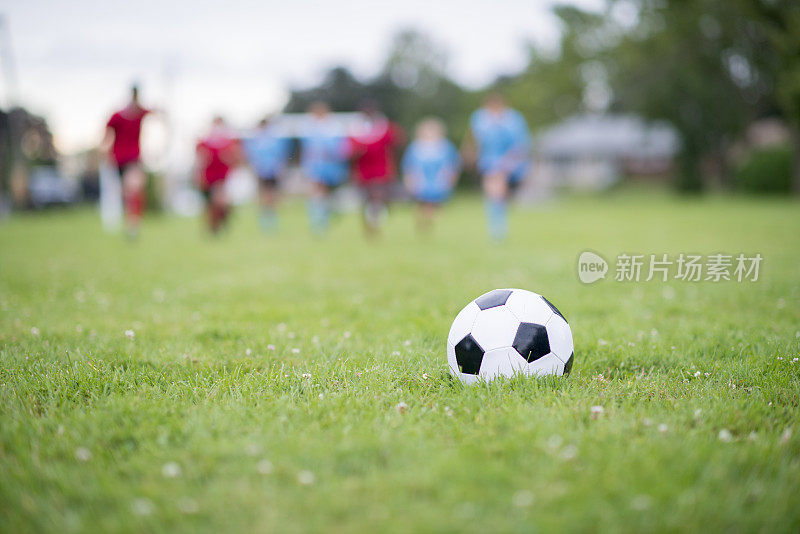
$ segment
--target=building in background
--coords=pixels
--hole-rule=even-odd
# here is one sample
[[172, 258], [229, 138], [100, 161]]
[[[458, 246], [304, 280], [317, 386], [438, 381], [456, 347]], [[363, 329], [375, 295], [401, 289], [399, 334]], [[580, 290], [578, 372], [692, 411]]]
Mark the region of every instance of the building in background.
[[585, 114], [573, 116], [543, 131], [537, 138], [535, 150], [535, 180], [541, 188], [570, 188], [586, 190], [598, 190], [608, 187], [626, 176], [648, 179], [660, 179], [668, 177], [673, 166], [673, 160], [679, 149], [679, 139], [675, 130], [666, 123], [647, 123], [641, 118], [630, 115], [600, 114]]

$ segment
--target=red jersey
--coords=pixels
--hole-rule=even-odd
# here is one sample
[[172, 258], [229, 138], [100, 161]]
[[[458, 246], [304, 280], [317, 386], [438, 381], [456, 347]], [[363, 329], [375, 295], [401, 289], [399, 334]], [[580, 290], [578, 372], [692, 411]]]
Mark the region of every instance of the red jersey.
[[356, 178], [363, 183], [384, 183], [392, 181], [396, 175], [396, 170], [393, 153], [396, 146], [402, 143], [403, 135], [402, 131], [397, 125], [385, 119], [375, 122], [367, 133], [350, 138], [352, 151], [355, 156]]
[[139, 160], [140, 154], [140, 139], [142, 120], [150, 111], [140, 107], [128, 107], [113, 114], [106, 126], [114, 131], [114, 138], [112, 148], [112, 154], [113, 158], [118, 165], [134, 162]]
[[200, 141], [197, 146], [197, 152], [200, 164], [201, 186], [204, 190], [218, 183], [224, 182], [231, 168], [235, 162], [236, 151], [237, 147], [236, 140], [226, 135], [221, 135], [212, 135]]

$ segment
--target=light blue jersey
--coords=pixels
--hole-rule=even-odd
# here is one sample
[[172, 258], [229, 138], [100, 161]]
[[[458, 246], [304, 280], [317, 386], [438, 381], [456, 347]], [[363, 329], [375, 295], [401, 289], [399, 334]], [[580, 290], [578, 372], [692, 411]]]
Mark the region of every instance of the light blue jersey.
[[470, 121], [470, 125], [473, 136], [477, 142], [479, 151], [478, 160], [478, 167], [481, 173], [486, 174], [497, 172], [507, 173], [511, 182], [519, 181], [523, 178], [529, 162], [530, 137], [526, 121], [520, 113], [511, 109], [507, 109], [496, 115], [483, 107], [472, 114]]
[[274, 130], [268, 126], [243, 141], [243, 147], [250, 164], [261, 179], [274, 179], [284, 172], [290, 151], [290, 143], [289, 139], [276, 136]]
[[348, 167], [347, 163], [348, 147], [347, 139], [328, 121], [311, 119], [307, 126], [306, 135], [301, 141], [301, 162], [303, 170], [311, 180], [330, 186], [340, 185], [348, 178]]
[[409, 177], [411, 193], [417, 200], [436, 203], [443, 202], [450, 196], [452, 189], [452, 179], [460, 165], [460, 158], [454, 145], [446, 139], [435, 141], [427, 141], [417, 140], [411, 143], [405, 152], [402, 162], [403, 171], [405, 175]]

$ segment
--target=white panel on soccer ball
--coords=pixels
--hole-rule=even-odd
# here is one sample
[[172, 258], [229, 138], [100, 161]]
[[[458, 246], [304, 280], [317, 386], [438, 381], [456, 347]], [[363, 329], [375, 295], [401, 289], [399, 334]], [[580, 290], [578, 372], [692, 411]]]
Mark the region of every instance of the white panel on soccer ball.
[[448, 335], [448, 342], [453, 345], [455, 345], [471, 331], [474, 321], [480, 310], [476, 303], [473, 301], [461, 310], [454, 320]]
[[551, 375], [562, 376], [564, 369], [564, 362], [559, 359], [556, 355], [551, 352], [545, 356], [527, 364], [526, 372], [531, 376], [539, 376], [539, 377]]
[[483, 358], [480, 370], [480, 376], [487, 380], [491, 380], [500, 376], [512, 377], [518, 374], [525, 374], [526, 370], [527, 362], [521, 357], [517, 351], [512, 348], [502, 348], [486, 352]]
[[525, 290], [515, 289], [509, 297], [505, 306], [522, 322], [545, 325], [553, 314], [551, 309], [538, 294]]
[[570, 326], [563, 318], [558, 315], [554, 314], [552, 318], [547, 322], [546, 326], [551, 352], [556, 354], [562, 362], [566, 362], [574, 350], [572, 335]]
[[471, 331], [472, 336], [485, 351], [511, 346], [513, 342], [520, 321], [504, 306], [497, 306], [480, 312], [477, 317]]

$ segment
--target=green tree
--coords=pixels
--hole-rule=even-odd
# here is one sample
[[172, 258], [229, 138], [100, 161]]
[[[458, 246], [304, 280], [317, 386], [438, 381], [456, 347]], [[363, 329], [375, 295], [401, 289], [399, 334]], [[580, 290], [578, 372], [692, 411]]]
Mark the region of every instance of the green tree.
[[[749, 16], [749, 9], [744, 0], [732, 0], [723, 3], [710, 0], [684, 1], [635, 0], [637, 10], [634, 23], [619, 29], [619, 41], [604, 56], [614, 97], [614, 108], [634, 111], [652, 119], [666, 119], [680, 131], [683, 143], [680, 161], [679, 188], [686, 191], [700, 190], [708, 178], [701, 170], [701, 162], [710, 156], [716, 163], [720, 180], [725, 186], [731, 183], [727, 156], [730, 144], [741, 135], [748, 124], [770, 107], [773, 88], [774, 54], [760, 25]], [[609, 4], [609, 14], [622, 2], [612, 0]]]
[[774, 51], [776, 64], [775, 75], [775, 96], [778, 104], [791, 127], [794, 152], [793, 175], [793, 185], [796, 193], [800, 195], [800, 3], [794, 0], [751, 0], [750, 5], [757, 21], [762, 24], [766, 35]]

